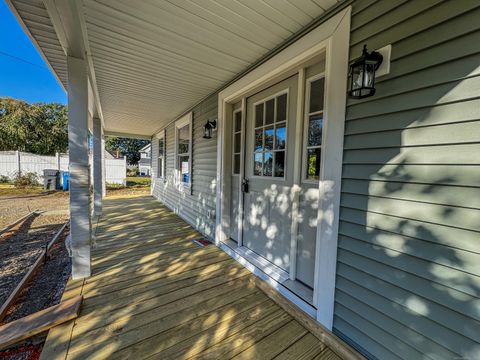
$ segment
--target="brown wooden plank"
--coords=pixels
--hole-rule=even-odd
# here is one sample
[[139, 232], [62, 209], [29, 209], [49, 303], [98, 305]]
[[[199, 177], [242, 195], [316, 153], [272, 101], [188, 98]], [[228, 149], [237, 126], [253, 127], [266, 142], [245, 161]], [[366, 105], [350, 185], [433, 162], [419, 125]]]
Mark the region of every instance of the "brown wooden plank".
[[184, 317], [184, 312], [178, 313], [174, 316], [163, 318], [161, 322], [155, 321], [146, 324], [131, 331], [124, 332], [94, 346], [87, 346], [81, 353], [81, 357], [93, 355], [97, 358], [104, 358], [110, 356], [116, 359], [121, 359], [144, 358], [172, 345], [173, 345], [186, 338], [193, 336], [198, 332], [213, 326], [218, 327], [221, 320], [227, 324], [231, 318], [243, 312], [251, 311], [253, 307], [268, 301], [271, 307], [271, 301], [262, 294], [256, 292], [255, 294], [238, 300], [237, 302], [221, 307], [215, 304], [211, 309], [206, 308], [201, 303], [199, 307], [190, 307], [186, 312], [191, 321], [178, 321]]
[[293, 359], [298, 360], [311, 360], [320, 353], [327, 347], [322, 343], [314, 336], [309, 332], [299, 340], [278, 355], [273, 359], [278, 360], [289, 360]]
[[[261, 359], [272, 359], [293, 344], [307, 333], [307, 330], [296, 321], [292, 320], [280, 328], [232, 358], [238, 360]], [[296, 359], [296, 357], [292, 357], [292, 359]]]
[[19, 319], [6, 324], [0, 327], [0, 349], [6, 348], [18, 342], [26, 339], [30, 337], [41, 333], [55, 326], [66, 322], [77, 317], [79, 312], [82, 300], [82, 296], [77, 297], [72, 299]]
[[[71, 339], [72, 331], [76, 320], [74, 320], [59, 325], [49, 330], [49, 332], [45, 344], [49, 345], [44, 347], [39, 360], [63, 360], [66, 358]], [[62, 297], [62, 302], [69, 300], [81, 295], [84, 283], [84, 279], [73, 280], [70, 278], [68, 282], [64, 293]]]
[[328, 347], [343, 359], [348, 360], [365, 360], [365, 358], [331, 332], [305, 313], [292, 303], [285, 298], [266, 283], [257, 277], [252, 276], [250, 280], [268, 296], [278, 304], [293, 317]]
[[0, 230], [0, 235], [1, 235], [5, 232], [11, 229], [17, 225], [24, 221], [33, 215], [39, 214], [39, 210], [34, 210], [28, 214], [18, 219], [1, 229]]
[[186, 257], [198, 253], [199, 255], [211, 252], [219, 252], [218, 248], [209, 246], [204, 248], [176, 248], [168, 250], [146, 252], [143, 254], [135, 256], [135, 254], [132, 258], [118, 259], [106, 259], [99, 261], [92, 262], [92, 266], [94, 266], [97, 273], [106, 269], [118, 267], [128, 268], [128, 267], [141, 265], [156, 260], [164, 260], [168, 256], [176, 258], [180, 261]]
[[343, 360], [343, 359], [327, 347], [321, 353], [314, 357], [314, 360]]
[[158, 276], [166, 276], [175, 275], [181, 272], [197, 267], [215, 262], [223, 261], [227, 261], [231, 259], [228, 255], [224, 256], [214, 252], [205, 254], [194, 254], [190, 257], [188, 263], [181, 259], [172, 260], [171, 258], [164, 259], [164, 258], [134, 267], [125, 268], [119, 267], [111, 268], [92, 276], [86, 280], [86, 287], [87, 291], [93, 287], [97, 288], [105, 286], [111, 286], [115, 287], [115, 284], [129, 280], [141, 279], [143, 276], [147, 277], [153, 274], [158, 274]]
[[101, 296], [113, 292], [121, 291], [128, 288], [142, 286], [140, 285], [154, 282], [166, 284], [172, 282], [194, 276], [205, 274], [224, 267], [236, 265], [231, 259], [219, 259], [215, 257], [202, 261], [194, 262], [188, 266], [176, 269], [166, 275], [162, 271], [152, 272], [148, 273], [142, 276], [142, 274], [134, 274], [130, 277], [123, 277], [118, 281], [108, 284], [102, 284], [105, 286], [97, 286], [94, 282], [85, 287], [86, 297], [89, 298], [96, 296]]
[[259, 319], [255, 317], [244, 319], [238, 319], [239, 321], [232, 323], [228, 326], [218, 330], [215, 328], [202, 334], [203, 341], [199, 342], [197, 337], [192, 338], [188, 341], [180, 343], [159, 354], [161, 358], [176, 359], [184, 358], [207, 359], [221, 359], [230, 358], [251, 346], [264, 337], [286, 324], [292, 320], [290, 316], [276, 305], [272, 303], [274, 311], [263, 316]]
[[105, 304], [112, 305], [112, 302], [118, 299], [122, 299], [122, 304], [125, 304], [142, 301], [149, 298], [149, 293], [155, 297], [186, 287], [189, 287], [207, 280], [221, 276], [228, 279], [233, 277], [242, 270], [238, 265], [233, 262], [225, 265], [222, 264], [215, 267], [207, 268], [205, 272], [196, 269], [192, 271], [169, 277], [157, 280], [126, 287], [119, 286], [116, 291], [106, 293], [96, 296], [92, 296], [92, 292], [85, 293], [84, 310], [87, 311], [91, 308], [97, 308]]
[[209, 290], [214, 294], [223, 294], [227, 290], [229, 286], [233, 286], [237, 281], [241, 281], [241, 278], [247, 275], [240, 273], [233, 279], [228, 279], [222, 276], [210, 279], [200, 283], [185, 288], [181, 288], [163, 295], [155, 296], [143, 301], [132, 303], [130, 301], [124, 302], [120, 299], [97, 308], [93, 308], [90, 313], [82, 312], [77, 322], [74, 332], [75, 337], [79, 333], [109, 325], [118, 327], [123, 326], [128, 323], [133, 323], [133, 318], [136, 321], [144, 316], [151, 318], [155, 318], [157, 312], [162, 313], [163, 311], [162, 306], [167, 304], [195, 294], [200, 298], [204, 295], [204, 290]]
[[[130, 331], [135, 331], [152, 323], [154, 327], [163, 328], [163, 326], [173, 327], [179, 325], [214, 309], [231, 303], [238, 300], [256, 293], [258, 295], [258, 289], [250, 287], [244, 285], [233, 287], [229, 292], [212, 294], [212, 292], [208, 293], [208, 297], [204, 294], [198, 294], [165, 305], [151, 312], [140, 314], [129, 321], [119, 322], [114, 323], [108, 326], [85, 332], [80, 336], [75, 336], [71, 343], [72, 351], [78, 351], [90, 344], [101, 343], [112, 338], [116, 338]], [[268, 299], [264, 294], [260, 292], [264, 300]]]

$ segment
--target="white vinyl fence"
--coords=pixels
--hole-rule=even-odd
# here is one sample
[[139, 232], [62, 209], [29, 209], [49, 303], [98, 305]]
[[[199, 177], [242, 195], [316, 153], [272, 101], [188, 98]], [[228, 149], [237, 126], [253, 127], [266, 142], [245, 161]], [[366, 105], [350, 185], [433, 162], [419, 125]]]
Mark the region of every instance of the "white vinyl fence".
[[[56, 156], [47, 156], [15, 151], [0, 151], [0, 176], [6, 176], [11, 179], [19, 172], [25, 173], [32, 172], [37, 174], [41, 182], [43, 182], [43, 169], [52, 169], [68, 171], [68, 154], [56, 154]], [[105, 177], [106, 183], [113, 184], [117, 184], [126, 185], [126, 159], [105, 159]], [[90, 162], [91, 165], [91, 157]]]

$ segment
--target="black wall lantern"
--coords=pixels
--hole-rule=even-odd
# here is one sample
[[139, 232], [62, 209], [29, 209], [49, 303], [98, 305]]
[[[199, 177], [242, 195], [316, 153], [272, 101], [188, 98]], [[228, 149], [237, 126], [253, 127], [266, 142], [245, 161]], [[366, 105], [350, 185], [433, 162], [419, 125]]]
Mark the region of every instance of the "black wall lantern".
[[367, 45], [364, 45], [362, 56], [354, 60], [350, 67], [350, 86], [349, 97], [359, 99], [375, 95], [375, 72], [380, 66], [383, 60], [383, 56], [379, 53], [375, 51], [368, 53], [367, 49]]
[[211, 139], [212, 137], [213, 130], [216, 129], [217, 122], [215, 118], [214, 120], [208, 120], [204, 126], [204, 134], [203, 138], [207, 139]]

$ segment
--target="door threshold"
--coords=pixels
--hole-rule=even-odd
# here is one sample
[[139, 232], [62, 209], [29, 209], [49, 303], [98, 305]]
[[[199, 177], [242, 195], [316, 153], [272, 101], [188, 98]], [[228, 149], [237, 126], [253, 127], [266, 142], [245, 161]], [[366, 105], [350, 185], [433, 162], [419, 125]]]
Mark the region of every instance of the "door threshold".
[[289, 279], [289, 273], [262, 257], [253, 251], [244, 246], [241, 247], [237, 247], [234, 251], [257, 267], [259, 268], [277, 282], [282, 283]]
[[287, 279], [286, 281], [281, 284], [296, 294], [305, 301], [310, 304], [313, 304], [313, 289], [302, 283], [300, 281]]
[[[275, 272], [270, 271], [270, 274], [261, 266], [257, 266], [257, 264], [251, 256], [245, 256], [245, 251], [241, 251], [243, 247], [239, 247], [233, 240], [228, 240], [225, 242], [221, 242], [217, 245], [231, 257], [242, 265], [258, 277], [266, 282], [282, 295], [312, 318], [316, 319], [317, 313], [316, 308], [286, 287], [281, 283], [288, 279], [288, 273], [281, 269], [280, 270], [287, 274], [286, 280], [282, 274], [278, 274]], [[279, 279], [285, 279], [279, 281], [269, 275], [271, 274]], [[258, 257], [260, 255], [254, 254]], [[261, 258], [265, 261], [267, 260]]]

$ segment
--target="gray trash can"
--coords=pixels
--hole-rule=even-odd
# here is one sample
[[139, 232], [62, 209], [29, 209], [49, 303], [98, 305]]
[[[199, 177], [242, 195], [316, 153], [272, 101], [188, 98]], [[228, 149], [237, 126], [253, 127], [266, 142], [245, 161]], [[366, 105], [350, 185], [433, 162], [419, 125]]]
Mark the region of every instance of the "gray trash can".
[[59, 175], [59, 171], [55, 169], [45, 169], [43, 170], [44, 182], [44, 189], [47, 190], [58, 190], [60, 186]]

